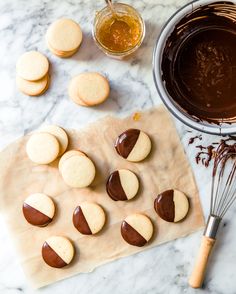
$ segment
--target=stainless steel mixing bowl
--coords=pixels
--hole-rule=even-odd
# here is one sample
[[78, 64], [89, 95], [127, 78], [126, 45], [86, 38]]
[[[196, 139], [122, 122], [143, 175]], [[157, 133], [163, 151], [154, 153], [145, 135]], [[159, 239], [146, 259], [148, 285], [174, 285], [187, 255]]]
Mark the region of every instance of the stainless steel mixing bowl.
[[[163, 52], [166, 42], [168, 38], [172, 32], [175, 26], [182, 18], [193, 10], [201, 6], [212, 3], [221, 1], [198, 0], [187, 4], [177, 11], [167, 22], [164, 26], [158, 38], [154, 49], [153, 56], [153, 73], [155, 85], [158, 92], [163, 102], [170, 112], [183, 123], [190, 127], [203, 132], [212, 134], [223, 135], [233, 134], [236, 133], [236, 123], [229, 124], [225, 123], [220, 125], [215, 124], [204, 121], [200, 121], [195, 119], [191, 116], [186, 113], [179, 105], [177, 105], [169, 94], [162, 79], [162, 72], [161, 65]], [[235, 3], [236, 5], [236, 1], [229, 1]]]

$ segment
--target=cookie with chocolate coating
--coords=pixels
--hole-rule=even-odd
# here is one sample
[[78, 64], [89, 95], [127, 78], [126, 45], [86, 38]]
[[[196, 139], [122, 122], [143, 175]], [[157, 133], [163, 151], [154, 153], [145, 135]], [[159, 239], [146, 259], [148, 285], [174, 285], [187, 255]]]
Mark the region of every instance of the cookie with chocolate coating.
[[134, 162], [138, 162], [143, 160], [147, 157], [151, 150], [151, 141], [148, 135], [142, 131], [137, 129], [129, 129], [119, 135], [115, 143], [115, 148], [118, 154], [129, 161]]
[[137, 177], [134, 173], [129, 170], [125, 169], [119, 169], [121, 170], [114, 171], [109, 177], [107, 181], [106, 188], [107, 192], [111, 199], [115, 201], [124, 201], [129, 200], [133, 198], [137, 195], [139, 187], [139, 182]]
[[131, 245], [141, 247], [145, 245], [151, 238], [153, 234], [153, 225], [151, 221], [146, 215], [138, 213], [135, 213], [125, 218], [121, 225], [121, 234], [124, 240]]
[[55, 207], [54, 203], [50, 197], [42, 193], [34, 193], [36, 194], [32, 194], [28, 197], [24, 201], [22, 209], [24, 216], [28, 223], [35, 226], [47, 226], [52, 220], [54, 216], [55, 212]]
[[104, 226], [106, 217], [105, 218], [105, 213], [101, 206], [95, 203], [89, 202], [84, 202], [78, 206], [75, 210], [73, 214], [73, 223], [75, 227], [81, 234], [88, 235], [95, 234], [99, 232], [103, 227]]
[[187, 197], [183, 192], [176, 190], [170, 189], [172, 190], [167, 190], [163, 192], [157, 196], [154, 202], [154, 206], [155, 210], [160, 217], [164, 220], [168, 222], [177, 222], [183, 219], [184, 219], [188, 212], [189, 208], [189, 202]]
[[46, 263], [50, 266], [56, 268], [62, 268], [70, 264], [73, 259], [74, 255], [74, 248], [70, 240], [65, 237], [61, 236], [51, 236], [45, 241], [42, 247], [42, 256], [45, 262]]

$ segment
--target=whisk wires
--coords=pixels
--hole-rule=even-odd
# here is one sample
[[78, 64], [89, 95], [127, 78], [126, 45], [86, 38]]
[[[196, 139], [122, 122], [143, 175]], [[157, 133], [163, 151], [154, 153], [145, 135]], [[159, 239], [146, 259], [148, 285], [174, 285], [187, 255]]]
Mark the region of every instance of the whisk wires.
[[233, 203], [236, 199], [236, 144], [232, 145], [226, 144], [224, 140], [219, 146], [216, 152], [213, 170], [213, 174], [211, 192], [211, 206], [210, 210], [212, 215], [222, 218]]

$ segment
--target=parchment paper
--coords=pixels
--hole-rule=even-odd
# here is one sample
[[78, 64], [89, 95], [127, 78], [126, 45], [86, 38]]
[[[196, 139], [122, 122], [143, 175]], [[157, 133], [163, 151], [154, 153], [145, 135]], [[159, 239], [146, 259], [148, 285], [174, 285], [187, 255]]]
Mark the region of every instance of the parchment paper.
[[[63, 181], [57, 168], [58, 162], [47, 166], [34, 164], [26, 157], [25, 146], [28, 136], [24, 137], [7, 147], [0, 155], [0, 208], [5, 217], [18, 252], [20, 261], [27, 276], [33, 287], [38, 288], [78, 273], [90, 272], [100, 265], [144, 250], [165, 242], [190, 234], [203, 226], [204, 222], [197, 189], [194, 178], [173, 124], [166, 110], [161, 107], [141, 113], [141, 118], [138, 122], [133, 120], [132, 116], [125, 119], [120, 119], [109, 117], [92, 124], [85, 130], [77, 131], [68, 131], [70, 139], [70, 145], [68, 149], [77, 148], [87, 153], [96, 164], [97, 176], [91, 188], [83, 189], [71, 189]], [[148, 133], [152, 140], [153, 148], [149, 157], [141, 163], [130, 163], [118, 156], [114, 148], [114, 142], [117, 136], [128, 128], [138, 128]], [[176, 188], [186, 193], [190, 201], [191, 208], [186, 219], [180, 223], [175, 224], [166, 222], [160, 219], [156, 214], [153, 207], [153, 202], [157, 194], [169, 188]], [[75, 208], [79, 203], [86, 200], [95, 201], [102, 205], [107, 214], [107, 220], [105, 228], [97, 236], [82, 236], [72, 225], [72, 215]], [[33, 227], [27, 223], [22, 214], [22, 202], [30, 193], [41, 192], [51, 195], [57, 206], [57, 215], [51, 224], [44, 228]], [[134, 171], [139, 177], [141, 186], [139, 196], [128, 202], [115, 202], [108, 197], [105, 190], [105, 184], [109, 173], [120, 168], [127, 168]], [[155, 227], [155, 233], [150, 244], [141, 248], [128, 245], [122, 238], [120, 234], [120, 223], [129, 213], [142, 212], [151, 218]], [[52, 235], [65, 235], [73, 241], [76, 249], [76, 257], [71, 265], [63, 269], [57, 269], [51, 268], [44, 263], [41, 256], [41, 247], [45, 239]]]

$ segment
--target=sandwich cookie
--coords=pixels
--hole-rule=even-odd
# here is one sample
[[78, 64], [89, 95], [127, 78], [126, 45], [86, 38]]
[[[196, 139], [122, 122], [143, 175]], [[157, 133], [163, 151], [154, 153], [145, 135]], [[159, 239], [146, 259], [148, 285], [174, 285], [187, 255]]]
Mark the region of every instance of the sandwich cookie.
[[110, 88], [108, 80], [102, 75], [98, 73], [94, 72], [86, 72], [88, 73], [83, 73], [73, 78], [70, 83], [68, 88], [69, 96], [73, 102], [83, 106], [94, 106], [103, 103], [108, 97], [110, 92]]
[[62, 18], [52, 23], [48, 29], [46, 34], [46, 38], [49, 49], [55, 54], [60, 57], [68, 57], [74, 54], [78, 49], [82, 41], [82, 32], [80, 27], [79, 24], [72, 20], [73, 19]]
[[29, 159], [35, 163], [40, 164], [48, 164], [52, 162], [58, 157], [59, 151], [59, 143], [57, 139], [52, 135], [48, 133], [43, 132], [41, 133], [36, 133], [32, 134], [28, 141], [26, 145], [26, 151], [29, 158]]
[[64, 162], [71, 157], [76, 156], [74, 155], [79, 155], [86, 156], [86, 154], [79, 150], [70, 150], [63, 154], [64, 155], [60, 158], [58, 166], [59, 171], [61, 171], [61, 168]]
[[48, 74], [46, 74], [42, 79], [35, 81], [30, 81], [23, 79], [19, 76], [16, 77], [16, 84], [18, 89], [23, 93], [30, 96], [38, 96], [43, 94], [48, 88], [50, 79]]
[[130, 129], [119, 135], [115, 143], [115, 148], [118, 154], [129, 161], [134, 162], [138, 162], [143, 160], [147, 157], [151, 150], [151, 141], [147, 134], [140, 130], [136, 129]]
[[68, 186], [75, 188], [84, 188], [89, 186], [93, 181], [95, 177], [95, 167], [91, 159], [86, 156], [79, 154], [81, 155], [75, 155], [67, 159], [61, 164], [60, 169], [63, 179]]
[[168, 222], [177, 222], [183, 219], [187, 215], [189, 208], [189, 203], [188, 199], [184, 193], [177, 190], [168, 190], [158, 195], [154, 202], [154, 206], [155, 210], [160, 217], [164, 220]]
[[75, 209], [73, 216], [73, 223], [75, 227], [81, 234], [88, 235], [95, 234], [99, 232], [103, 227], [105, 223], [105, 218], [106, 220], [104, 209], [103, 211], [102, 207], [95, 203], [88, 202], [84, 202]]
[[54, 216], [55, 212], [55, 207], [54, 203], [51, 198], [44, 194], [40, 193], [35, 193], [26, 198], [23, 204], [22, 210], [25, 218], [27, 222], [35, 226], [45, 226], [49, 224], [52, 220]]
[[58, 140], [60, 149], [59, 152], [59, 156], [63, 154], [66, 150], [68, 146], [68, 138], [67, 134], [64, 129], [56, 125], [49, 125], [51, 126], [46, 126], [41, 129], [40, 131], [48, 133], [52, 135]]
[[74, 256], [74, 248], [71, 242], [67, 238], [60, 236], [52, 236], [45, 241], [42, 247], [42, 256], [45, 262], [46, 263], [50, 266], [56, 268], [62, 268], [70, 264]]
[[49, 64], [48, 60], [44, 55], [37, 51], [30, 51], [25, 53], [18, 59], [16, 67], [17, 73], [18, 76], [25, 80], [30, 81], [37, 81], [43, 78], [48, 72], [49, 68]]
[[121, 170], [114, 171], [109, 177], [106, 184], [106, 189], [109, 196], [115, 201], [122, 201], [129, 200], [135, 197], [138, 191], [139, 187], [139, 182], [137, 177], [134, 173], [129, 170], [125, 169], [119, 169]]
[[146, 216], [142, 214], [135, 213], [135, 214], [130, 215], [122, 222], [121, 227], [121, 234], [124, 240], [131, 245], [137, 246], [140, 247], [144, 246], [151, 238], [153, 234], [153, 225], [150, 219]]

